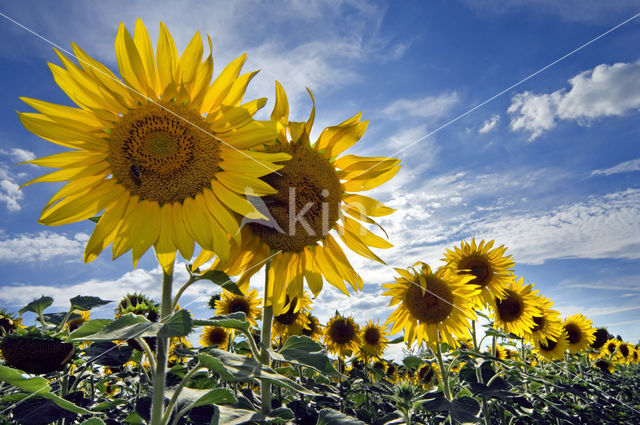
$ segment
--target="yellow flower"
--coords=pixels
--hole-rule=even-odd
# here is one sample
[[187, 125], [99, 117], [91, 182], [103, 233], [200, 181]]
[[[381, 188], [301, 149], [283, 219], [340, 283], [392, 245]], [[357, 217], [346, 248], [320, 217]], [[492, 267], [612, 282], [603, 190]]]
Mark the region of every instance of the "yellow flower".
[[566, 332], [563, 331], [555, 341], [551, 340], [544, 341], [540, 340], [535, 340], [533, 353], [548, 361], [560, 359], [563, 359], [568, 346], [568, 340]]
[[494, 311], [492, 315], [495, 321], [495, 326], [503, 331], [512, 333], [518, 336], [523, 337], [530, 333], [535, 326], [533, 319], [534, 315], [539, 313], [536, 307], [536, 295], [538, 291], [533, 291], [533, 284], [523, 285], [524, 278], [513, 280], [504, 288], [504, 295], [500, 298], [496, 297], [491, 305]]
[[329, 320], [324, 330], [324, 343], [329, 353], [335, 354], [341, 358], [349, 356], [355, 351], [361, 342], [361, 331], [359, 327], [355, 322], [352, 317], [345, 317], [337, 314]]
[[301, 334], [310, 338], [315, 341], [319, 341], [323, 333], [323, 327], [319, 321], [317, 317], [309, 313], [306, 313], [307, 319], [306, 327], [302, 327]]
[[480, 286], [481, 290], [477, 296], [473, 297], [472, 301], [479, 307], [491, 304], [494, 298], [503, 295], [508, 283], [514, 279], [512, 268], [516, 265], [510, 256], [505, 255], [506, 247], [501, 246], [492, 250], [494, 240], [487, 243], [483, 240], [477, 246], [474, 237], [470, 244], [462, 240], [460, 248], [454, 247], [453, 251], [447, 250], [443, 261], [447, 262], [448, 267], [461, 274], [467, 274], [474, 277], [468, 284]]
[[219, 315], [227, 315], [238, 312], [243, 312], [246, 316], [247, 321], [253, 326], [257, 326], [256, 320], [261, 318], [261, 307], [260, 305], [262, 300], [258, 298], [258, 291], [254, 289], [249, 291], [246, 296], [239, 295], [223, 290], [222, 297], [215, 302], [215, 313]]
[[593, 364], [594, 368], [596, 368], [606, 373], [611, 374], [614, 372], [615, 368], [613, 364], [609, 361], [605, 359], [597, 359]]
[[594, 337], [595, 337], [593, 342], [590, 347], [597, 350], [602, 348], [608, 340], [609, 336], [609, 331], [605, 328], [596, 328], [594, 333]]
[[74, 310], [73, 313], [77, 314], [81, 317], [79, 317], [69, 320], [65, 323], [65, 327], [71, 332], [75, 331], [77, 329], [90, 319], [90, 311]]
[[380, 326], [377, 320], [374, 324], [374, 321], [370, 319], [367, 324], [362, 330], [362, 343], [359, 347], [357, 355], [366, 362], [371, 358], [380, 358], [384, 352], [388, 345], [388, 338], [387, 340], [388, 333], [385, 326]]
[[535, 309], [533, 316], [534, 327], [527, 333], [526, 338], [530, 341], [540, 340], [544, 341], [551, 340], [555, 341], [562, 332], [562, 323], [559, 312], [551, 309], [553, 302], [549, 299], [539, 294], [536, 294], [534, 303]]
[[229, 340], [229, 333], [227, 329], [222, 327], [212, 326], [206, 326], [204, 329], [200, 339], [200, 342], [203, 347], [207, 347], [216, 346], [221, 350], [226, 350], [228, 346]]
[[47, 202], [39, 221], [46, 225], [60, 225], [77, 222], [102, 214], [85, 248], [84, 262], [92, 261], [111, 243], [114, 259], [131, 250], [134, 265], [152, 245], [165, 272], [170, 271], [178, 249], [185, 259], [191, 259], [195, 243], [225, 259], [230, 255], [227, 235], [238, 238], [238, 219], [235, 215], [257, 218], [261, 216], [243, 195], [248, 186], [258, 196], [274, 193], [274, 189], [258, 178], [282, 167], [271, 162], [289, 159], [285, 153], [272, 155], [247, 151], [275, 138], [274, 123], [253, 121], [252, 115], [265, 104], [265, 98], [241, 104], [247, 85], [256, 72], [238, 75], [246, 58], [244, 54], [226, 66], [212, 84], [213, 62], [211, 54], [202, 62], [203, 46], [201, 36], [197, 32], [180, 57], [168, 29], [162, 23], [155, 55], [147, 30], [138, 18], [133, 37], [121, 22], [115, 41], [115, 52], [122, 81], [106, 67], [73, 44], [73, 51], [79, 62], [79, 66], [56, 50], [64, 67], [50, 64], [55, 81], [78, 107], [70, 107], [28, 98], [21, 99], [40, 113], [19, 113], [20, 119], [27, 129], [44, 139], [72, 150], [26, 162], [37, 165], [62, 169], [27, 182], [68, 182]]
[[587, 349], [592, 344], [595, 339], [595, 329], [591, 327], [592, 321], [586, 318], [581, 314], [575, 314], [565, 319], [563, 327], [567, 335], [569, 344], [568, 349], [570, 353], [575, 353]]
[[[279, 314], [284, 307], [286, 295], [291, 299], [302, 295], [305, 280], [314, 297], [320, 293], [324, 279], [348, 295], [347, 283], [355, 290], [362, 289], [363, 281], [353, 268], [334, 236], [338, 236], [345, 246], [358, 254], [376, 261], [383, 262], [370, 248], [391, 248], [392, 244], [367, 229], [360, 222], [377, 224], [371, 217], [386, 216], [394, 211], [376, 200], [356, 193], [375, 188], [393, 177], [400, 168], [399, 159], [349, 155], [339, 156], [361, 138], [367, 126], [359, 114], [336, 126], [325, 128], [314, 144], [309, 139], [315, 115], [315, 105], [307, 122], [288, 121], [289, 109], [286, 93], [276, 81], [276, 103], [270, 119], [278, 126], [277, 140], [263, 149], [274, 154], [289, 154], [292, 158], [284, 164], [284, 168], [263, 178], [265, 182], [274, 187], [277, 193], [263, 197], [265, 215], [270, 216], [270, 221], [251, 222], [242, 228], [242, 244], [231, 249], [230, 261], [215, 262], [213, 267], [224, 270], [231, 275], [241, 275], [237, 284], [242, 288], [270, 257], [268, 293], [265, 297], [267, 305], [273, 304], [274, 314]], [[194, 267], [213, 259], [213, 253], [205, 251], [194, 261]]]
[[600, 352], [602, 358], [610, 359], [617, 353], [619, 341], [614, 338], [608, 339], [601, 349]]
[[507, 349], [504, 347], [500, 345], [499, 344], [496, 348], [496, 358], [497, 358], [501, 360], [506, 360], [508, 357]]
[[479, 292], [478, 285], [468, 285], [467, 282], [473, 278], [468, 275], [458, 274], [445, 267], [440, 269], [434, 273], [427, 264], [419, 262], [409, 269], [394, 269], [400, 274], [395, 283], [381, 285], [389, 290], [382, 294], [393, 297], [389, 305], [401, 304], [387, 319], [386, 324], [394, 322], [390, 331], [392, 335], [404, 328], [404, 339], [410, 345], [415, 339], [420, 346], [423, 340], [432, 348], [443, 341], [452, 347], [457, 347], [457, 338], [470, 338], [468, 320], [475, 320], [476, 316], [468, 300]]
[[281, 313], [273, 317], [273, 337], [278, 338], [285, 339], [289, 336], [294, 335], [300, 335], [303, 329], [307, 328], [308, 322], [307, 314], [310, 308], [311, 301], [304, 292], [300, 298], [295, 297], [291, 300], [287, 297], [285, 306]]
[[618, 344], [618, 352], [617, 359], [619, 363], [624, 364], [630, 364], [633, 359], [633, 354], [635, 350], [633, 346], [627, 342], [623, 341]]

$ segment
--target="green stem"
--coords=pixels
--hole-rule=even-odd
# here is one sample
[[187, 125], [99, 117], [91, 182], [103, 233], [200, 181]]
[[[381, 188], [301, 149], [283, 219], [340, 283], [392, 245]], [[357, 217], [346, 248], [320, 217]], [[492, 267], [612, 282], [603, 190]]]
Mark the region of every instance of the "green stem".
[[[162, 327], [157, 337], [156, 361], [153, 379], [151, 418], [150, 425], [161, 425], [163, 418], [165, 383], [167, 366], [168, 344], [168, 338], [165, 331]], [[164, 321], [172, 313], [172, 293], [173, 269], [170, 273], [163, 272], [162, 293], [160, 315], [160, 322]]]
[[[482, 396], [481, 400], [482, 404], [482, 408], [483, 420], [485, 425], [489, 425], [489, 408], [486, 396]], [[472, 335], [474, 347], [474, 351], [477, 353], [480, 353], [480, 348], [477, 339], [476, 323], [475, 319], [472, 323]], [[481, 384], [483, 383], [483, 379], [482, 372], [480, 367], [476, 367], [475, 369], [477, 381]]]
[[183, 285], [180, 287], [172, 301], [172, 309], [175, 309], [177, 306], [180, 298], [187, 288], [194, 283], [200, 279], [191, 276], [187, 282]]
[[[449, 384], [449, 374], [445, 367], [442, 355], [439, 338], [436, 345], [436, 356], [439, 366], [442, 384], [442, 389], [445, 397], [448, 401], [452, 401], [452, 397], [451, 390]], [[455, 423], [454, 417], [450, 414], [449, 416], [451, 425]]]
[[205, 368], [199, 364], [198, 364], [187, 373], [176, 388], [172, 396], [168, 405], [161, 423], [163, 425], [167, 425], [171, 417], [171, 413], [177, 402], [179, 394], [186, 385], [193, 375], [198, 371]]
[[56, 330], [57, 332], [61, 331], [71, 315], [73, 310], [70, 308], [61, 322], [58, 326]]
[[156, 363], [151, 349], [144, 339], [141, 337], [142, 338], [137, 338], [136, 341], [140, 344], [143, 349], [144, 352], [148, 358], [151, 369], [151, 370], [155, 370], [156, 368]]
[[[273, 316], [273, 304], [268, 302], [269, 286], [269, 271], [272, 260], [268, 260], [265, 267], [264, 301], [261, 337], [261, 342], [262, 348], [260, 354], [261, 363], [266, 366], [269, 366], [270, 362], [270, 357], [268, 350], [271, 346], [271, 336]], [[265, 380], [261, 380], [261, 387], [262, 413], [267, 414], [271, 412], [271, 384]]]
[[248, 344], [250, 348], [250, 350], [253, 356], [256, 361], [261, 361], [261, 354], [250, 331], [246, 331], [242, 330], [241, 332], [244, 334], [247, 339]]

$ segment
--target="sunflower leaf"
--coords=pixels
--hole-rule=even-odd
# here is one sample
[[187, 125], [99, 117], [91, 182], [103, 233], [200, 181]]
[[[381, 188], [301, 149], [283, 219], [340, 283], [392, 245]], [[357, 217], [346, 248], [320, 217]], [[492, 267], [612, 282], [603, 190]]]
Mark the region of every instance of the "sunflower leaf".
[[42, 296], [41, 298], [35, 299], [19, 310], [19, 314], [21, 315], [26, 312], [33, 312], [39, 315], [54, 302], [53, 298], [46, 296]]
[[107, 300], [102, 300], [101, 298], [92, 296], [77, 296], [70, 299], [71, 309], [75, 309], [83, 311], [87, 311], [95, 307], [108, 304], [114, 301]]
[[335, 377], [342, 376], [335, 368], [322, 346], [307, 336], [294, 336], [289, 337], [285, 342], [280, 351], [276, 353], [271, 351], [271, 355], [274, 359], [313, 368], [319, 372]]
[[174, 313], [164, 325], [163, 328], [167, 333], [167, 337], [179, 337], [186, 336], [192, 331], [193, 322], [189, 313], [187, 310], [179, 310], [178, 312]]
[[151, 322], [141, 315], [126, 314], [113, 321], [108, 321], [105, 323], [104, 319], [91, 320], [87, 322], [77, 330], [70, 334], [66, 341], [86, 340], [101, 341], [109, 341], [134, 338], [146, 336], [156, 336], [162, 325], [158, 323]]
[[360, 424], [364, 425], [365, 423], [353, 417], [347, 415], [338, 411], [329, 408], [325, 408], [320, 411], [316, 425], [360, 425]]
[[205, 320], [192, 320], [193, 326], [215, 326], [227, 328], [236, 329], [248, 332], [250, 328], [250, 324], [246, 321], [246, 317], [245, 313], [241, 312], [237, 312], [228, 315], [220, 316], [216, 316], [211, 319]]
[[202, 275], [197, 277], [200, 280], [208, 280], [219, 286], [224, 289], [236, 295], [244, 296], [244, 294], [235, 283], [231, 279], [227, 274], [221, 271], [217, 270], [209, 270]]

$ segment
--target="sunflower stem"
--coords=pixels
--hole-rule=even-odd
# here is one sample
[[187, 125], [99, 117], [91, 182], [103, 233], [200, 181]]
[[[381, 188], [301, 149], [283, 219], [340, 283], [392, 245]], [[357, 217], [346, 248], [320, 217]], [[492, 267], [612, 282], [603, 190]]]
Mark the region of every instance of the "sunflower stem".
[[[168, 338], [165, 331], [162, 327], [157, 337], [156, 359], [155, 370], [153, 377], [151, 416], [150, 425], [161, 425], [163, 420], [165, 383], [167, 365], [168, 343]], [[161, 299], [160, 320], [161, 322], [171, 315], [172, 309], [172, 294], [173, 272], [173, 264], [170, 273], [163, 272], [162, 293]]]
[[187, 282], [183, 285], [180, 287], [172, 301], [172, 309], [174, 309], [177, 307], [179, 300], [181, 296], [186, 290], [188, 287], [200, 279], [191, 276]]
[[[482, 408], [483, 420], [485, 425], [489, 425], [489, 408], [486, 397], [483, 395], [481, 399], [482, 403]], [[474, 351], [479, 354], [480, 352], [480, 348], [477, 340], [476, 321], [472, 319], [472, 338], [474, 347]], [[483, 379], [482, 372], [480, 368], [476, 366], [475, 370], [478, 383], [483, 384]]]
[[178, 397], [181, 392], [188, 382], [196, 372], [204, 368], [198, 363], [194, 368], [189, 371], [175, 389], [162, 420], [162, 425], [168, 424], [171, 417], [171, 412], [177, 403]]
[[[269, 286], [269, 271], [272, 260], [268, 260], [265, 267], [264, 301], [263, 310], [263, 316], [261, 334], [261, 346], [260, 359], [262, 364], [269, 367], [270, 357], [268, 350], [271, 345], [271, 336], [273, 316], [273, 304], [268, 302]], [[271, 384], [265, 380], [261, 380], [261, 394], [262, 412], [267, 415], [271, 410]]]
[[151, 369], [151, 370], [155, 370], [156, 366], [156, 363], [151, 349], [144, 339], [142, 338], [137, 338], [136, 340], [140, 345], [143, 349], [143, 351], [148, 358]]
[[[442, 389], [445, 397], [448, 401], [452, 401], [452, 397], [451, 390], [449, 384], [449, 374], [444, 364], [439, 338], [436, 344], [436, 356], [439, 366], [442, 384]], [[450, 423], [454, 425], [455, 420], [449, 412]]]

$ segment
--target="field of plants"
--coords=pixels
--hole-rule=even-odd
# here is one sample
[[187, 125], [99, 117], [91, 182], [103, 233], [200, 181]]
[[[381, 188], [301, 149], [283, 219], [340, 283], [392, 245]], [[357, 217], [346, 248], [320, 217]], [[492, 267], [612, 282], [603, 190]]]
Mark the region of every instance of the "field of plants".
[[[53, 298], [44, 295], [15, 312], [0, 311], [0, 424], [56, 425], [150, 425], [294, 423], [299, 424], [599, 424], [640, 423], [639, 348], [580, 314], [564, 315], [524, 277], [516, 276], [516, 261], [494, 241], [467, 239], [443, 253], [441, 264], [394, 264], [394, 281], [381, 284], [377, 294], [394, 310], [388, 317], [369, 320], [340, 310], [323, 323], [314, 315], [314, 302], [326, 283], [355, 298], [367, 284], [350, 263], [345, 250], [391, 268], [373, 250], [393, 247], [378, 220], [396, 211], [363, 193], [390, 181], [400, 169], [400, 159], [344, 154], [364, 136], [368, 123], [358, 114], [311, 137], [316, 114], [313, 93], [308, 91], [313, 106], [306, 122], [290, 121], [286, 90], [276, 80], [274, 106], [269, 120], [253, 119], [267, 99], [242, 100], [255, 72], [240, 74], [247, 55], [242, 55], [223, 68], [213, 81], [213, 60], [198, 32], [180, 56], [165, 24], [161, 24], [156, 51], [140, 18], [132, 34], [120, 23], [114, 44], [120, 77], [73, 44], [72, 52], [55, 50], [63, 66], [49, 64], [55, 81], [77, 107], [21, 97], [35, 112], [19, 112], [21, 123], [36, 136], [70, 150], [25, 162], [32, 165], [59, 169], [23, 184], [46, 182], [62, 184], [43, 210], [39, 223], [55, 226], [91, 220], [95, 225], [85, 245], [84, 262], [91, 262], [110, 246], [114, 260], [130, 251], [134, 268], [146, 251], [153, 251], [162, 270], [161, 299], [152, 299], [134, 289], [120, 301], [80, 295], [70, 298], [68, 311], [52, 312]], [[197, 281], [211, 284], [210, 315], [196, 318], [190, 310], [203, 311], [202, 306], [180, 305], [182, 295]], [[189, 278], [186, 282], [173, 282], [177, 255], [185, 260]], [[113, 317], [91, 317], [92, 308], [113, 305]], [[260, 293], [253, 277], [263, 269], [265, 280]]]

